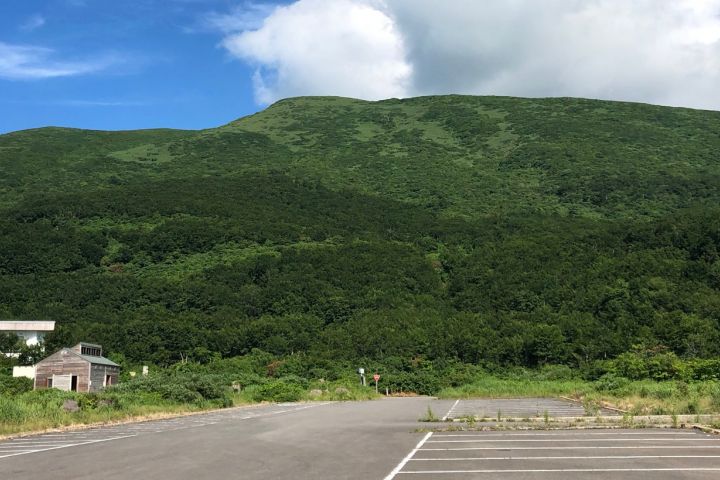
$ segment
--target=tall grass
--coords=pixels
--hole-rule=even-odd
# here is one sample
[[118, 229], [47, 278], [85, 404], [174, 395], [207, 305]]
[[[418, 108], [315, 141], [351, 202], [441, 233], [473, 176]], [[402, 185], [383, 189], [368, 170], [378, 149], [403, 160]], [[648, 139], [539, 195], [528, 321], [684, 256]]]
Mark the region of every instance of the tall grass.
[[[132, 418], [145, 417], [163, 413], [177, 413], [195, 411], [208, 407], [201, 403], [178, 403], [163, 399], [156, 395], [148, 394], [124, 394], [110, 393], [100, 396], [53, 390], [46, 390], [23, 393], [15, 396], [0, 396], [0, 435], [48, 429], [77, 424], [120, 421]], [[79, 403], [80, 410], [76, 412], [66, 411], [63, 407], [65, 400], [73, 400]]]
[[556, 397], [562, 395], [582, 395], [592, 390], [592, 384], [581, 380], [543, 380], [505, 379], [487, 376], [479, 379], [471, 384], [453, 388], [447, 388], [440, 391], [439, 397], [443, 398], [500, 397]]
[[708, 414], [720, 413], [720, 381], [700, 381], [687, 383], [683, 381], [665, 381], [661, 382], [649, 380], [630, 381], [624, 378], [607, 378], [594, 382], [579, 380], [543, 380], [524, 378], [500, 378], [488, 376], [461, 387], [443, 389], [439, 394], [439, 398], [506, 397], [553, 397], [564, 396], [571, 397], [591, 407], [602, 405], [614, 406], [635, 415]]

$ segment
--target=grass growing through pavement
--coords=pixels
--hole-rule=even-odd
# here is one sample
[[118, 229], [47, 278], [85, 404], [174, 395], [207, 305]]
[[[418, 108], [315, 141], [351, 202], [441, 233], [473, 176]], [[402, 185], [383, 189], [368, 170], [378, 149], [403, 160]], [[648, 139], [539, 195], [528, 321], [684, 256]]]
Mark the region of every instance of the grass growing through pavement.
[[442, 420], [436, 416], [436, 415], [430, 406], [428, 406], [426, 412], [423, 416], [418, 419], [419, 422], [438, 422]]

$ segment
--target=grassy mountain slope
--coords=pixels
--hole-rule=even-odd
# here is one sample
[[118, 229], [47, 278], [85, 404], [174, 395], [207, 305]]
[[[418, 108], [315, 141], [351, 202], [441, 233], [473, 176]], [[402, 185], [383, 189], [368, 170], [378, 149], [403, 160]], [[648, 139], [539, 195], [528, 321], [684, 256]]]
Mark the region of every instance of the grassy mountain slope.
[[640, 343], [645, 348], [668, 348], [683, 356], [720, 355], [720, 264], [717, 251], [720, 244], [720, 113], [591, 100], [446, 96], [372, 102], [326, 97], [285, 99], [263, 111], [219, 128], [200, 131], [161, 130], [105, 132], [50, 128], [0, 135], [0, 317], [45, 317], [60, 320], [64, 328], [51, 342], [91, 338], [135, 359], [166, 363], [201, 350], [233, 355], [259, 348], [279, 354], [302, 352], [313, 358], [455, 358], [469, 362], [534, 365], [549, 362], [574, 364], [618, 354]]

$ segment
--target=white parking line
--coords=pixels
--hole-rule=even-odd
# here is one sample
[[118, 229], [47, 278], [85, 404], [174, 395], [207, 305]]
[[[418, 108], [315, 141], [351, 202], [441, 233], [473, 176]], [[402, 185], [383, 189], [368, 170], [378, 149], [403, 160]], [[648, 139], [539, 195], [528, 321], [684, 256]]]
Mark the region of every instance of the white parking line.
[[460, 451], [483, 450], [496, 450], [500, 451], [515, 450], [565, 450], [604, 449], [667, 449], [720, 449], [720, 445], [713, 445], [709, 446], [701, 445], [678, 445], [668, 446], [646, 445], [644, 446], [579, 446], [557, 447], [505, 447], [501, 446], [493, 447], [470, 447], [448, 448], [424, 448], [420, 451]]
[[440, 470], [418, 471], [410, 471], [398, 472], [401, 474], [462, 474], [468, 473], [483, 474], [524, 473], [581, 473], [604, 472], [701, 472], [720, 471], [720, 468], [618, 468], [614, 469], [610, 468], [598, 468], [590, 469], [575, 468], [573, 469], [514, 469], [510, 470], [496, 469], [468, 470]]
[[33, 453], [44, 451], [54, 450], [76, 446], [93, 444], [98, 443], [126, 438], [134, 437], [136, 435], [128, 435], [124, 436], [114, 437], [103, 439], [95, 440], [91, 441], [68, 444], [46, 448], [24, 451], [17, 452], [9, 454], [0, 455], [0, 458], [5, 458]]
[[394, 470], [383, 479], [386, 480], [393, 480], [401, 471], [410, 459], [414, 456], [416, 452], [420, 450], [424, 443], [432, 436], [433, 432], [428, 432], [425, 436], [407, 456], [397, 465]]
[[713, 438], [669, 438], [650, 437], [646, 438], [607, 438], [585, 439], [579, 438], [567, 439], [563, 438], [555, 439], [486, 439], [460, 440], [435, 440], [427, 442], [429, 443], [504, 443], [508, 442], [517, 443], [526, 443], [530, 442], [543, 443], [574, 442], [630, 442], [651, 441], [674, 442], [684, 442], [688, 441], [697, 442], [718, 442]]
[[464, 475], [468, 478], [504, 478], [527, 477], [538, 474], [561, 479], [560, 474], [568, 474], [569, 480], [582, 474], [595, 473], [615, 474], [613, 478], [630, 478], [633, 472], [649, 474], [667, 472], [673, 477], [685, 478], [695, 472], [703, 478], [720, 478], [715, 472], [720, 472], [720, 441], [717, 437], [690, 432], [660, 431], [645, 430], [639, 431], [508, 432], [441, 433], [426, 437], [385, 480], [397, 479], [401, 475], [424, 475], [428, 478], [445, 478], [452, 475]]
[[76, 442], [39, 442], [35, 443], [31, 443], [15, 444], [12, 443], [2, 446], [3, 449], [12, 449], [33, 447], [49, 447], [61, 445], [64, 445], [68, 443], [78, 443]]
[[448, 417], [452, 414], [453, 411], [460, 401], [460, 399], [457, 399], [453, 404], [447, 413], [443, 416], [441, 420], [444, 421], [446, 421]]
[[469, 457], [447, 458], [411, 458], [410, 461], [476, 461], [499, 460], [505, 461], [510, 460], [558, 460], [571, 459], [575, 460], [580, 459], [655, 459], [672, 458], [676, 459], [695, 458], [720, 458], [720, 455], [632, 455], [622, 456], [546, 456], [542, 457], [528, 456], [483, 457]]
[[141, 423], [101, 427], [75, 432], [57, 432], [17, 438], [0, 443], [0, 459], [19, 455], [46, 451], [75, 446], [86, 445], [142, 435], [195, 428], [213, 425], [230, 420], [240, 421], [278, 415], [326, 405], [333, 402], [317, 402], [319, 403], [299, 404], [291, 404], [275, 405], [270, 405], [255, 412], [236, 410], [228, 410], [191, 417], [180, 417], [175, 419], [152, 421]]
[[[539, 436], [562, 437], [574, 435], [582, 436], [601, 435], [620, 435], [631, 436], [648, 435], [648, 432], [594, 432], [586, 430], [577, 430], [576, 432], [570, 431], [558, 431], [558, 433], [511, 433], [463, 434], [437, 434], [432, 438], [445, 437], [504, 437], [527, 436]], [[690, 432], [664, 432], [661, 431], [652, 433], [653, 436], [660, 435], [677, 436], [681, 435], [688, 436], [697, 436], [701, 434]]]

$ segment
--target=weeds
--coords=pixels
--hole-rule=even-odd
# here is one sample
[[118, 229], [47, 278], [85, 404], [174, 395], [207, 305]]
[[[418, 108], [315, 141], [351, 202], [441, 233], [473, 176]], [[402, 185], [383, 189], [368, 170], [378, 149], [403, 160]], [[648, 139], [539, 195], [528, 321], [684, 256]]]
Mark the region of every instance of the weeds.
[[586, 417], [599, 415], [602, 404], [607, 404], [636, 415], [663, 415], [673, 411], [679, 414], [709, 414], [720, 412], [720, 381], [713, 380], [688, 382], [675, 380], [665, 381], [642, 380], [634, 381], [608, 374], [595, 382], [576, 380], [540, 380], [485, 377], [471, 384], [461, 387], [442, 390], [439, 394], [439, 398], [466, 398], [479, 397], [486, 398], [519, 397], [551, 397], [566, 396], [582, 402]]
[[431, 407], [431, 406], [428, 405], [426, 413], [417, 420], [420, 422], [439, 422], [440, 420], [435, 414]]

